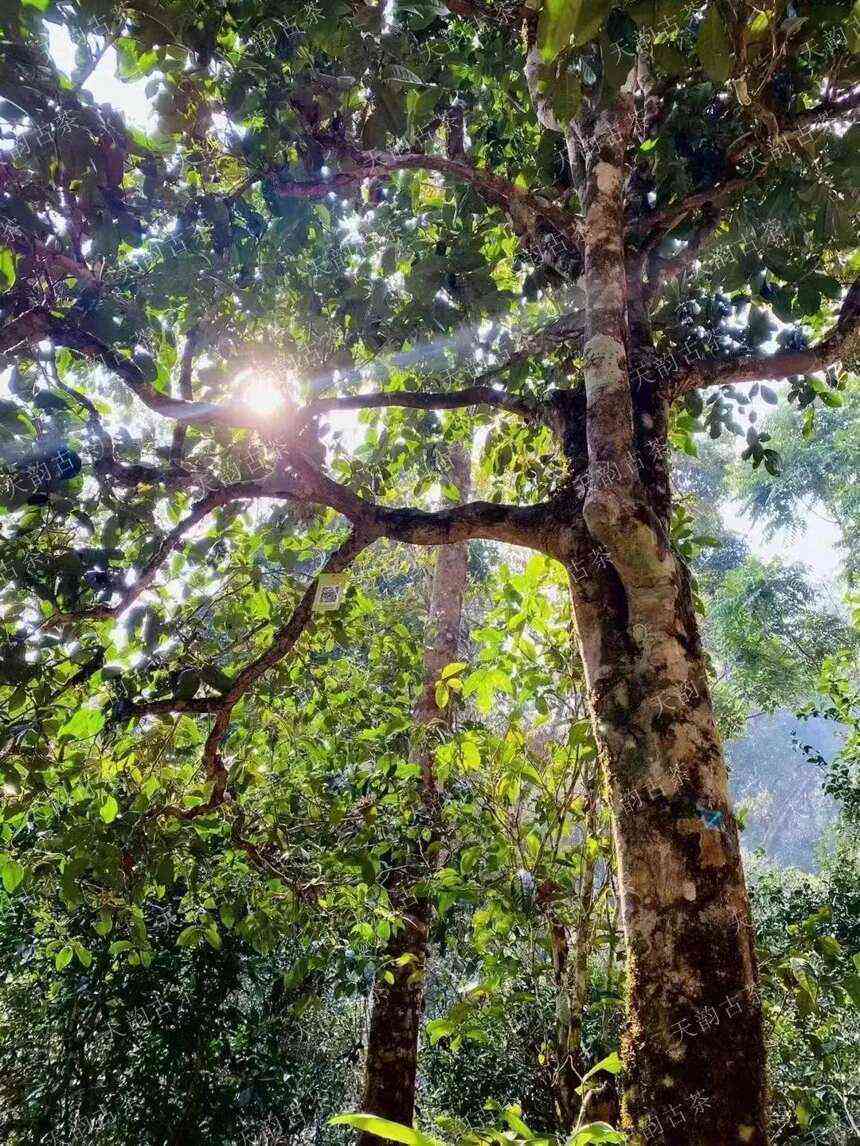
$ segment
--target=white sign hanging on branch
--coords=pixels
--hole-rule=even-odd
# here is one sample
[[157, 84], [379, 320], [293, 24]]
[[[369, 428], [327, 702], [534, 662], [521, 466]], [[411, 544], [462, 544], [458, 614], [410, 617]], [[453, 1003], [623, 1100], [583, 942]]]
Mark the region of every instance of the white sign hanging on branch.
[[318, 579], [316, 592], [313, 605], [313, 612], [330, 612], [338, 609], [342, 601], [347, 582], [347, 574], [343, 573], [336, 574], [321, 574]]

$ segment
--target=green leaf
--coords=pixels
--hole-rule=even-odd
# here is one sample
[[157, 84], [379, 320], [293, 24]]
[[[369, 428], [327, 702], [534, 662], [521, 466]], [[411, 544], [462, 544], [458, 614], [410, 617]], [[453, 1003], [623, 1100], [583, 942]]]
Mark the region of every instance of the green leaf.
[[860, 975], [856, 974], [848, 975], [841, 983], [857, 1009], [860, 1010]]
[[576, 1092], [581, 1094], [584, 1093], [585, 1085], [590, 1078], [601, 1071], [605, 1071], [611, 1074], [616, 1075], [620, 1072], [623, 1066], [622, 1061], [617, 1052], [613, 1051], [601, 1061], [596, 1064], [583, 1076], [582, 1081]]
[[134, 945], [129, 940], [118, 940], [111, 943], [109, 949], [109, 954], [114, 955], [127, 951], [133, 950]]
[[116, 818], [119, 810], [117, 800], [111, 795], [109, 795], [99, 809], [100, 818], [107, 824], [112, 823]]
[[505, 1110], [505, 1118], [510, 1128], [517, 1133], [518, 1136], [526, 1141], [532, 1141], [535, 1136], [529, 1128], [522, 1120], [520, 1116], [522, 1112], [521, 1107], [517, 1106], [508, 1106]]
[[196, 925], [191, 925], [184, 928], [177, 939], [177, 946], [184, 947], [192, 947], [197, 945], [203, 933], [202, 928]]
[[73, 946], [74, 953], [79, 963], [83, 966], [88, 968], [92, 965], [93, 959], [92, 953], [81, 944], [76, 942]]
[[105, 724], [105, 715], [96, 709], [82, 708], [77, 711], [73, 717], [60, 728], [58, 734], [59, 738], [80, 739], [87, 739], [98, 733]]
[[406, 1126], [371, 1114], [357, 1113], [348, 1113], [334, 1116], [329, 1121], [329, 1125], [346, 1125], [362, 1131], [371, 1133], [394, 1142], [402, 1143], [406, 1146], [445, 1146], [441, 1141]]
[[730, 40], [721, 15], [716, 3], [711, 2], [698, 34], [697, 45], [698, 56], [708, 77], [717, 84], [724, 84], [732, 73], [732, 56]]
[[16, 256], [9, 248], [0, 248], [0, 292], [4, 292], [10, 290], [14, 285], [17, 277], [16, 272]]
[[583, 0], [544, 0], [539, 20], [537, 36], [537, 44], [543, 63], [550, 63], [572, 42], [578, 46], [593, 38], [600, 30], [611, 6], [611, 0], [593, 0], [587, 3]]
[[55, 966], [58, 971], [63, 970], [72, 960], [74, 952], [71, 946], [65, 946], [55, 955]]
[[608, 1124], [604, 1122], [595, 1122], [582, 1127], [567, 1139], [565, 1146], [587, 1146], [592, 1143], [614, 1143], [623, 1145], [626, 1141], [626, 1136], [622, 1133], [615, 1130]]
[[26, 869], [16, 861], [12, 859], [7, 859], [3, 865], [2, 870], [2, 880], [5, 890], [9, 893], [13, 892], [21, 883], [26, 873]]
[[221, 937], [217, 927], [215, 924], [211, 924], [204, 930], [204, 935], [208, 943], [215, 949], [220, 949], [222, 945]]

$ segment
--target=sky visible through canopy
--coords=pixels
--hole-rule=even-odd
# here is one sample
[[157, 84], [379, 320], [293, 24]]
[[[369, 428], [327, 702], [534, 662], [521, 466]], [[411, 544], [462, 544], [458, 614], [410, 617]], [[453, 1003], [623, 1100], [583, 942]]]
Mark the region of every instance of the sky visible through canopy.
[[[800, 562], [806, 565], [817, 580], [830, 583], [837, 573], [840, 557], [837, 545], [839, 534], [838, 528], [815, 507], [810, 507], [803, 531], [795, 534], [781, 533], [767, 540], [736, 507], [729, 504], [723, 507], [722, 515], [727, 527], [741, 535], [755, 553], [765, 559], [777, 557], [787, 562]], [[83, 86], [101, 103], [107, 103], [122, 112], [129, 124], [142, 129], [152, 129], [155, 122], [154, 111], [145, 94], [146, 80], [123, 82], [116, 75], [116, 51], [109, 47]], [[74, 47], [65, 28], [52, 24], [47, 24], [52, 53], [57, 65], [68, 75], [74, 67]], [[268, 387], [263, 382], [263, 392], [255, 395], [247, 389], [244, 395], [264, 411], [268, 403]], [[339, 423], [332, 428], [343, 430], [354, 423], [353, 414], [345, 412], [339, 415]], [[756, 400], [763, 414], [769, 409], [760, 398]], [[737, 440], [736, 447], [739, 453], [743, 447], [743, 440]]]

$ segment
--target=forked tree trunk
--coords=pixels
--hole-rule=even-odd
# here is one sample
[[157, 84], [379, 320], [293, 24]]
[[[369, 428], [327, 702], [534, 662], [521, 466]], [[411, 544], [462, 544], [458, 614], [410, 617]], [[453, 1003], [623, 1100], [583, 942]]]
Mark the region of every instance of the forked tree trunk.
[[[388, 890], [392, 903], [405, 920], [405, 927], [391, 937], [385, 952], [385, 968], [395, 978], [391, 984], [378, 974], [372, 995], [362, 1110], [410, 1126], [414, 1119], [418, 1045], [424, 1002], [429, 927], [432, 921], [432, 906], [427, 899], [415, 896], [414, 883], [427, 874], [427, 862], [437, 862], [434, 848], [428, 858], [417, 852], [405, 866], [407, 874]], [[442, 795], [434, 767], [434, 748], [439, 731], [450, 727], [450, 709], [443, 710], [436, 704], [435, 687], [443, 668], [458, 658], [463, 599], [467, 580], [468, 544], [461, 543], [440, 547], [436, 557], [425, 645], [422, 690], [414, 709], [410, 756], [421, 768], [420, 788], [423, 820], [430, 827], [431, 845], [439, 843], [439, 814]], [[470, 489], [469, 458], [459, 445], [450, 450], [451, 479], [464, 501]], [[383, 1146], [384, 1140], [366, 1131], [360, 1135], [359, 1146]]]
[[[755, 955], [736, 823], [729, 804], [725, 763], [715, 724], [687, 571], [668, 541], [669, 494], [664, 456], [667, 428], [667, 405], [651, 388], [629, 386], [629, 358], [642, 350], [630, 337], [623, 229], [624, 154], [632, 120], [633, 94], [623, 92], [617, 108], [599, 113], [588, 163], [584, 234], [587, 323], [585, 352], [586, 416], [569, 424], [569, 440], [586, 437], [590, 480], [580, 511], [574, 492], [568, 545], [556, 547], [567, 566], [595, 731], [611, 795], [628, 963], [628, 1025], [626, 1034], [623, 1120], [633, 1146], [654, 1142], [669, 1146], [763, 1146], [766, 1142], [765, 1057]], [[609, 564], [594, 576], [595, 562], [606, 554]]]

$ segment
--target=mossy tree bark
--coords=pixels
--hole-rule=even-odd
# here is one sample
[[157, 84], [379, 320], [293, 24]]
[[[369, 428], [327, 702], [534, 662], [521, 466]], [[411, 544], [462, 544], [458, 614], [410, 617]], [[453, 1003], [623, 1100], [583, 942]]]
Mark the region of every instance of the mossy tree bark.
[[588, 808], [585, 820], [580, 858], [581, 875], [573, 921], [569, 924], [555, 912], [549, 921], [551, 954], [556, 995], [555, 1066], [553, 1087], [556, 1112], [562, 1129], [569, 1132], [576, 1125], [582, 1105], [582, 1098], [578, 1091], [584, 1072], [583, 1027], [588, 1002], [589, 984], [589, 959], [593, 950], [594, 930], [596, 853], [588, 845], [589, 840], [594, 840], [597, 830], [597, 785], [594, 769], [590, 769], [585, 785]]
[[[587, 324], [585, 348], [586, 410], [568, 418], [565, 439], [579, 457], [587, 445], [588, 487], [583, 497], [572, 494], [570, 525], [558, 553], [567, 565], [594, 726], [611, 799], [628, 961], [628, 1026], [626, 1034], [623, 1120], [633, 1146], [656, 1141], [669, 1146], [763, 1146], [766, 1142], [764, 1046], [755, 957], [736, 823], [729, 803], [725, 763], [715, 724], [688, 573], [669, 543], [670, 494], [666, 472], [667, 407], [652, 389], [630, 385], [631, 359], [647, 351], [642, 331], [630, 333], [623, 228], [624, 151], [632, 126], [633, 96], [623, 91], [617, 106], [598, 115], [587, 170], [584, 235]], [[605, 557], [603, 576], [583, 576], [583, 571]]]
[[[429, 845], [417, 839], [397, 883], [388, 888], [392, 904], [401, 914], [405, 925], [391, 937], [384, 954], [383, 967], [394, 978], [392, 983], [378, 973], [372, 995], [362, 1110], [410, 1126], [414, 1119], [419, 1036], [424, 1005], [429, 933], [433, 915], [431, 902], [417, 895], [415, 886], [438, 862], [442, 792], [434, 766], [434, 748], [439, 732], [451, 728], [450, 708], [441, 709], [436, 702], [436, 684], [443, 669], [458, 658], [464, 595], [467, 581], [468, 543], [440, 547], [437, 554], [431, 593], [423, 666], [423, 686], [414, 709], [410, 758], [420, 766], [420, 803], [417, 820], [429, 829]], [[464, 501], [470, 490], [470, 463], [465, 451], [459, 446], [450, 448], [450, 479]], [[383, 1146], [384, 1139], [365, 1131], [359, 1138], [359, 1146]]]

